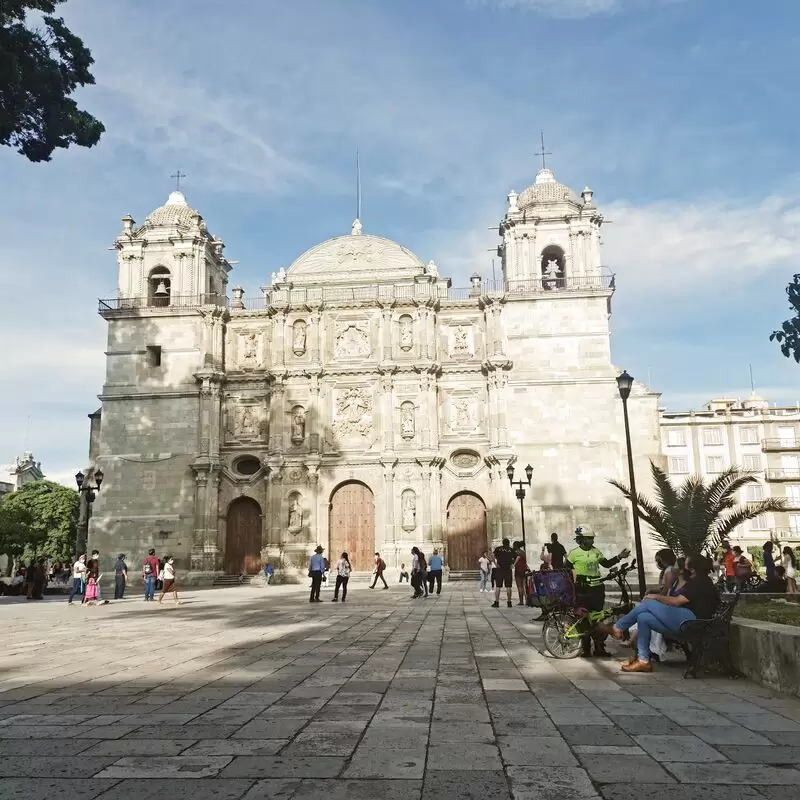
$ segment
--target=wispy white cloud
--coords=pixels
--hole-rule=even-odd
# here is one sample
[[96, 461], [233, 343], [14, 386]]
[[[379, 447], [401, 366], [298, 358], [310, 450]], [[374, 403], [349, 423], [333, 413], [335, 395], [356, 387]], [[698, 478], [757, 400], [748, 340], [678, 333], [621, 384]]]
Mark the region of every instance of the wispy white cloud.
[[495, 7], [501, 9], [518, 9], [537, 12], [550, 16], [565, 18], [578, 18], [591, 16], [599, 14], [608, 14], [618, 12], [625, 4], [627, 0], [466, 0], [471, 5], [478, 5]]

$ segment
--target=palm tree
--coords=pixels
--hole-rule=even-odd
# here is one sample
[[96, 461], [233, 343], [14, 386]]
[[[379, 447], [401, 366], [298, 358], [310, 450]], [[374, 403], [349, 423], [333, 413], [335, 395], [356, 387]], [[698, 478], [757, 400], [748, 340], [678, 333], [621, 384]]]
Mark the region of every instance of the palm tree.
[[[714, 550], [739, 525], [762, 514], [785, 509], [785, 501], [780, 498], [770, 498], [741, 505], [737, 501], [737, 492], [746, 486], [758, 483], [756, 476], [737, 467], [731, 467], [706, 484], [701, 476], [690, 476], [677, 489], [663, 470], [651, 461], [652, 474], [655, 487], [655, 500], [638, 493], [636, 501], [640, 518], [650, 526], [654, 538], [678, 555], [696, 554], [708, 549]], [[611, 484], [618, 488], [629, 501], [633, 500], [631, 490], [619, 481], [611, 480]]]

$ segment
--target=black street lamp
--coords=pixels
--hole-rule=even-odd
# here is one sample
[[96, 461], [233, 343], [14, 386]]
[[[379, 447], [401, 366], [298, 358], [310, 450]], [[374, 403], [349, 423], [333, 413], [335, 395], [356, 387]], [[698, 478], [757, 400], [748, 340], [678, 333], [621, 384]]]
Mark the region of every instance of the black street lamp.
[[[91, 514], [91, 506], [96, 498], [95, 492], [99, 493], [104, 477], [102, 470], [91, 470], [87, 478], [82, 471], [76, 473], [75, 478], [79, 494], [82, 500], [79, 513], [79, 518], [76, 533], [76, 560], [81, 553], [81, 543], [85, 547], [88, 540], [88, 525]], [[90, 485], [93, 478], [95, 485]]]
[[627, 403], [634, 381], [633, 377], [624, 370], [617, 378], [617, 383], [620, 396], [622, 400], [628, 464], [630, 489], [632, 497], [631, 502], [633, 519], [635, 550], [637, 562], [637, 568], [640, 598], [646, 594], [646, 584], [638, 508], [631, 440]]
[[523, 548], [527, 559], [527, 550], [525, 529], [523, 501], [526, 495], [525, 486], [531, 487], [533, 471], [533, 467], [529, 464], [525, 467], [526, 481], [520, 480], [514, 482], [514, 466], [510, 461], [506, 470], [507, 475], [512, 486], [517, 486], [516, 495], [520, 503], [521, 525]]

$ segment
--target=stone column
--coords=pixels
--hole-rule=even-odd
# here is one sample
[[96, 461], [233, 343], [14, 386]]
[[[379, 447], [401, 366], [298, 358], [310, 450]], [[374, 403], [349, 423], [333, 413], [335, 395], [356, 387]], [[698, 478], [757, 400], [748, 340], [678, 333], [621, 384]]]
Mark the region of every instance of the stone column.
[[218, 470], [214, 469], [208, 473], [208, 481], [205, 494], [205, 526], [207, 530], [205, 549], [206, 560], [209, 565], [213, 564], [213, 569], [221, 569], [219, 554], [224, 551], [225, 543], [221, 538], [221, 533], [219, 529], [219, 485], [220, 479]]
[[428, 449], [432, 446], [431, 429], [432, 421], [430, 416], [431, 412], [431, 407], [429, 393], [431, 378], [428, 373], [422, 373], [419, 380], [420, 386], [420, 394], [418, 402], [415, 405], [415, 424], [417, 427], [421, 449]]
[[430, 500], [431, 531], [432, 537], [438, 547], [444, 547], [445, 533], [442, 526], [441, 487], [441, 471], [439, 466], [436, 465], [431, 468], [427, 487]]
[[313, 465], [307, 465], [308, 472], [309, 486], [314, 514], [314, 518], [309, 526], [312, 539], [316, 539], [325, 549], [330, 561], [334, 564], [334, 558], [338, 559], [338, 554], [331, 554], [327, 518], [324, 512], [323, 505], [323, 499], [320, 495], [319, 474], [319, 466], [315, 464]]
[[[394, 509], [395, 505], [394, 498], [394, 469], [392, 465], [384, 462], [383, 467], [383, 542], [376, 542], [376, 550], [383, 553], [390, 544], [395, 555], [395, 561], [397, 556], [396, 537], [394, 527]], [[398, 566], [397, 562], [393, 566]]]
[[280, 310], [275, 317], [274, 325], [276, 334], [273, 338], [275, 345], [273, 352], [273, 362], [277, 368], [282, 368], [285, 363], [285, 353], [286, 333], [287, 315], [285, 310]]
[[565, 257], [566, 266], [565, 273], [567, 281], [566, 286], [568, 287], [573, 278], [579, 277], [579, 273], [576, 268], [576, 252], [577, 248], [576, 241], [576, 232], [572, 230], [569, 230], [569, 242], [568, 251]]
[[517, 241], [512, 228], [506, 234], [503, 241], [505, 250], [504, 254], [505, 280], [514, 280], [518, 277], [517, 254]]
[[508, 382], [508, 376], [506, 372], [501, 372], [496, 375], [497, 385], [497, 408], [498, 430], [498, 445], [502, 447], [508, 445], [507, 418], [507, 404]]
[[207, 429], [209, 440], [209, 456], [213, 462], [219, 462], [221, 430], [221, 392], [219, 384], [211, 384], [207, 398], [208, 410]]
[[425, 391], [427, 403], [427, 412], [428, 442], [427, 446], [434, 449], [438, 449], [440, 436], [439, 425], [439, 408], [437, 400], [437, 378], [433, 375], [428, 375], [426, 387]]
[[[432, 506], [433, 499], [429, 490], [432, 471], [430, 465], [423, 465], [421, 472], [422, 477], [421, 486], [425, 489], [424, 494], [428, 496], [421, 497], [417, 490], [417, 510], [420, 517], [419, 524], [421, 528], [423, 542], [431, 542], [434, 540], [432, 528], [433, 511]], [[420, 484], [416, 482], [415, 486], [419, 486]]]
[[269, 448], [272, 454], [278, 454], [282, 453], [284, 448], [285, 418], [284, 408], [285, 386], [283, 378], [278, 378], [272, 387], [269, 406], [269, 427], [270, 431]]
[[319, 397], [320, 391], [318, 375], [311, 375], [309, 382], [309, 408], [306, 417], [306, 435], [311, 452], [320, 452], [320, 447], [321, 427], [319, 423]]
[[393, 383], [391, 375], [385, 374], [381, 376], [380, 384], [381, 388], [380, 409], [381, 422], [380, 427], [380, 434], [382, 441], [382, 450], [394, 450], [395, 444], [394, 410], [393, 397]]
[[499, 437], [498, 403], [497, 392], [497, 377], [494, 372], [490, 372], [487, 377], [488, 408], [487, 409], [487, 431], [490, 442], [490, 448], [498, 447]]
[[381, 311], [380, 325], [381, 325], [379, 338], [383, 361], [391, 361], [393, 357], [392, 346], [392, 324], [393, 326], [392, 312], [390, 308], [384, 307]]
[[317, 310], [313, 310], [309, 316], [309, 334], [308, 338], [310, 346], [310, 358], [312, 363], [318, 363], [320, 351], [319, 340], [319, 330], [320, 314]]

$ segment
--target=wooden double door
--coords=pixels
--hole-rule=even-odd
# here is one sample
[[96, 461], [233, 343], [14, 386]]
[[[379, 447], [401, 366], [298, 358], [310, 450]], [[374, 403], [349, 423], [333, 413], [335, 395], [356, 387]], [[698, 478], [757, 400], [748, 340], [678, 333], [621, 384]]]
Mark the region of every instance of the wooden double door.
[[354, 571], [372, 571], [374, 563], [375, 541], [375, 515], [373, 494], [367, 486], [358, 482], [348, 482], [339, 487], [332, 493], [329, 509], [329, 531], [330, 551], [327, 555], [332, 565], [337, 562], [342, 552], [347, 552]]
[[451, 498], [447, 511], [447, 563], [451, 570], [476, 570], [478, 559], [487, 548], [487, 534], [486, 509], [482, 500], [476, 495], [469, 493], [460, 493]]
[[224, 568], [225, 574], [257, 574], [261, 568], [262, 524], [261, 508], [257, 502], [250, 498], [242, 497], [233, 501], [228, 508]]

